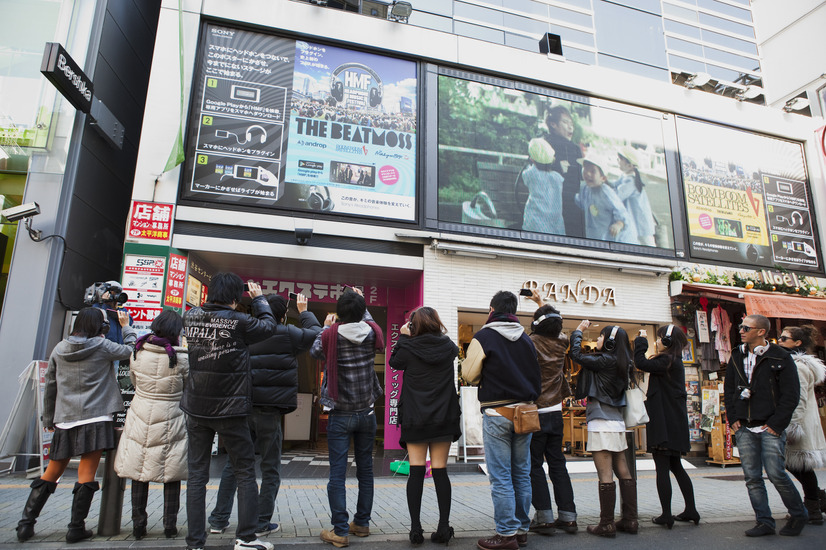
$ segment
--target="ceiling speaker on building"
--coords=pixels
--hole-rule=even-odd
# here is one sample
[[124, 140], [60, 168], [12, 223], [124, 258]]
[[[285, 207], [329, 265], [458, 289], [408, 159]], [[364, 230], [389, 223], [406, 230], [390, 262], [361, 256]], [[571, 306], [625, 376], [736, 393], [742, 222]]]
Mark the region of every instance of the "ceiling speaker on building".
[[562, 50], [561, 37], [558, 35], [550, 33], [546, 33], [539, 41], [539, 52], [545, 54], [552, 54], [562, 56]]

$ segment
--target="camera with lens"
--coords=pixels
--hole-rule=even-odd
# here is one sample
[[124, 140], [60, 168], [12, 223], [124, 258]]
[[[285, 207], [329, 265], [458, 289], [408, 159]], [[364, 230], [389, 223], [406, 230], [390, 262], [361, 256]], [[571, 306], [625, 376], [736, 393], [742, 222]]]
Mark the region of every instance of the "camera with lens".
[[[84, 303], [90, 306], [96, 304], [102, 304], [106, 302], [115, 302], [119, 305], [126, 303], [129, 298], [118, 281], [108, 281], [106, 282], [97, 282], [88, 287], [84, 294]], [[104, 297], [108, 292], [108, 297]]]

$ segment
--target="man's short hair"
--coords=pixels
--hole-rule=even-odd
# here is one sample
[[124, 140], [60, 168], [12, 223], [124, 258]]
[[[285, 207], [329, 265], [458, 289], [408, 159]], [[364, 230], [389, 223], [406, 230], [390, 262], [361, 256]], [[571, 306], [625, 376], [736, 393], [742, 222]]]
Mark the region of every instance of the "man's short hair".
[[216, 274], [212, 279], [208, 291], [208, 301], [215, 304], [228, 305], [240, 302], [244, 291], [244, 282], [237, 274], [230, 272], [222, 272]]
[[276, 321], [281, 322], [285, 317], [288, 307], [288, 300], [281, 295], [273, 294], [269, 294], [266, 298], [271, 308]]
[[496, 313], [515, 314], [518, 307], [518, 299], [514, 293], [505, 290], [501, 290], [494, 295], [490, 302], [490, 306]]
[[758, 314], [747, 315], [747, 318], [751, 319], [756, 329], [764, 329], [767, 335], [771, 328], [771, 324], [770, 320], [766, 317], [762, 315]]
[[337, 302], [336, 311], [340, 323], [349, 323], [360, 322], [364, 316], [366, 309], [366, 302], [364, 297], [348, 288], [341, 296]]

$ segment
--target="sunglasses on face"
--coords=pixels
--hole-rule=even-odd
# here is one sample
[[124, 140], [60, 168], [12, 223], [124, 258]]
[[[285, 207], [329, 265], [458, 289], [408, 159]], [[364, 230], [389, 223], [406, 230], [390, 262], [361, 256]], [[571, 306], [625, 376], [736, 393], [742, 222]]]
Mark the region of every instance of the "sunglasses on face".
[[782, 335], [778, 338], [779, 341], [784, 342], [788, 340], [793, 340], [793, 338], [788, 336]]
[[746, 333], [753, 329], [757, 328], [755, 327], [753, 327], [742, 324], [740, 324], [738, 328], [739, 331], [742, 332], [746, 332]]

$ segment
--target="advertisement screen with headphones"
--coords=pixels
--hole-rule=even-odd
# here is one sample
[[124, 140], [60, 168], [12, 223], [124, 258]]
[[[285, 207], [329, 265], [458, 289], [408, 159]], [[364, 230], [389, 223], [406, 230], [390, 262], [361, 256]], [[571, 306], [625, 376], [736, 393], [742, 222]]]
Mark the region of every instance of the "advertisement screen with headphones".
[[194, 75], [181, 196], [207, 202], [374, 217], [408, 221], [416, 220], [416, 137], [417, 75], [415, 63], [331, 46], [308, 43], [262, 33], [204, 23]]
[[691, 258], [770, 268], [777, 266], [804, 272], [821, 272], [823, 268], [816, 239], [803, 153], [801, 144], [679, 117], [677, 125], [686, 209], [689, 229], [690, 253]]
[[289, 145], [286, 161], [286, 180], [292, 184], [304, 185], [310, 209], [316, 204], [308, 199], [314, 188], [324, 187], [330, 196], [330, 212], [415, 221], [416, 171], [416, 125], [417, 83], [415, 63], [347, 49], [299, 41], [296, 45], [296, 63], [289, 130]]

